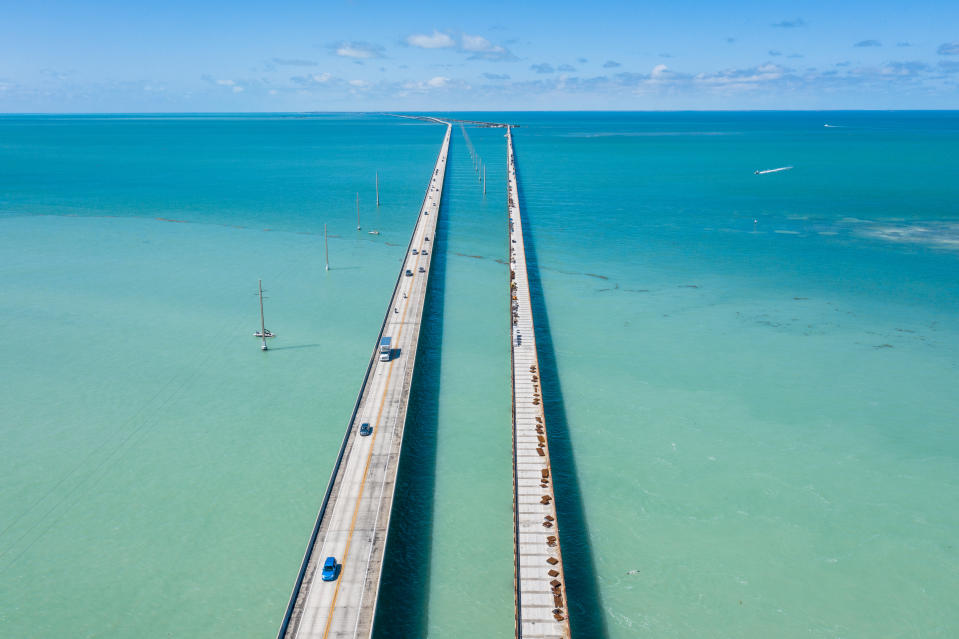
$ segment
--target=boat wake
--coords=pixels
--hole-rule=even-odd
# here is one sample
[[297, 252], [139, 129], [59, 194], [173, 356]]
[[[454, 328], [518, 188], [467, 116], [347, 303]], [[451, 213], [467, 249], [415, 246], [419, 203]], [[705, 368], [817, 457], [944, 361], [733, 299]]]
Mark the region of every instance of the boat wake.
[[787, 167], [782, 167], [771, 169], [762, 170], [758, 170], [754, 171], [754, 175], [760, 175], [778, 172], [790, 170], [794, 168], [793, 166], [785, 166]]

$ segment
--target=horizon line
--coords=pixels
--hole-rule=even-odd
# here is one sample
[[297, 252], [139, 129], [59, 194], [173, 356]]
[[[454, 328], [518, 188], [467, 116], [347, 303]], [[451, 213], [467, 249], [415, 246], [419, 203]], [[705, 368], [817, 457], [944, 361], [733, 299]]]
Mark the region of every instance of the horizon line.
[[959, 109], [911, 108], [865, 108], [819, 109], [807, 108], [786, 109], [770, 108], [738, 109], [700, 109], [688, 108], [686, 109], [513, 109], [475, 110], [453, 109], [399, 110], [327, 110], [261, 111], [75, 111], [0, 111], [0, 116], [87, 115], [250, 115], [277, 114], [336, 114], [389, 115], [394, 113], [407, 114], [455, 113], [757, 113], [761, 112], [776, 113], [819, 113], [890, 112], [959, 113]]

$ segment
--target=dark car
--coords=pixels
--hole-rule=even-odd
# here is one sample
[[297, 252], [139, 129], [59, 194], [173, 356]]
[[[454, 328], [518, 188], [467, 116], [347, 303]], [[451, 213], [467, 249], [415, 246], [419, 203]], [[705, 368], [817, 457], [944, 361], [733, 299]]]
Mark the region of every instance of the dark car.
[[405, 275], [408, 276], [412, 276], [413, 274], [412, 270], [408, 269], [405, 271]]
[[334, 557], [331, 556], [326, 558], [323, 567], [321, 577], [323, 581], [332, 581], [336, 579], [337, 573], [337, 565]]
[[418, 270], [421, 273], [425, 273], [425, 268], [421, 266]]
[[371, 435], [373, 431], [372, 426], [368, 423], [362, 423], [359, 431], [361, 436], [367, 436]]

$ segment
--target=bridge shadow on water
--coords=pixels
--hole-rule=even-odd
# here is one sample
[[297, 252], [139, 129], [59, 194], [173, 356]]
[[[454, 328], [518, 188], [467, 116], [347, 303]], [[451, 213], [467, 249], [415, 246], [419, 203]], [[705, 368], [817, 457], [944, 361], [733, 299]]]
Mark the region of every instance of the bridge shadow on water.
[[[446, 282], [448, 225], [445, 221], [454, 162], [448, 162], [439, 220], [435, 234], [431, 239], [433, 246], [430, 277], [417, 353], [417, 362], [412, 382], [404, 435], [403, 452], [398, 470], [388, 543], [385, 552], [381, 585], [372, 635], [375, 639], [403, 639], [428, 636], [429, 605], [436, 470], [439, 391], [441, 374]], [[453, 154], [452, 138], [448, 157]]]
[[[429, 287], [404, 435], [404, 450], [399, 467], [392, 514], [373, 632], [374, 639], [403, 639], [429, 636], [429, 609], [436, 472], [439, 391], [442, 362], [441, 350], [444, 327], [448, 227], [446, 214], [451, 188], [443, 189], [442, 211], [435, 236]], [[533, 306], [540, 371], [561, 534], [572, 636], [600, 639], [609, 636], [600, 596], [575, 462], [540, 275], [534, 239], [528, 222], [523, 232], [527, 250], [527, 263]], [[448, 162], [445, 182], [450, 185], [456, 163]], [[525, 200], [521, 193], [520, 204], [527, 211]], [[450, 157], [453, 152], [454, 138], [450, 144]]]
[[[605, 613], [600, 594], [583, 502], [565, 407], [538, 261], [535, 236], [531, 231], [531, 217], [520, 187], [519, 203], [524, 216], [523, 236], [527, 255], [527, 264], [544, 408], [560, 534], [572, 637], [600, 639], [608, 636]], [[519, 160], [516, 159], [518, 183], [519, 179]], [[514, 135], [514, 152], [517, 159], [516, 142]]]

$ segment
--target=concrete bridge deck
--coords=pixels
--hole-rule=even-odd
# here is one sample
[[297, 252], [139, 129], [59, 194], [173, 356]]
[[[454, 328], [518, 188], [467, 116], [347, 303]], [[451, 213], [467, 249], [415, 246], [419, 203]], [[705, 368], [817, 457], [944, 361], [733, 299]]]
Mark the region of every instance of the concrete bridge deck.
[[514, 535], [516, 638], [569, 638], [570, 631], [561, 548], [540, 379], [517, 181], [511, 131], [507, 127], [507, 149], [510, 275], [511, 349], [513, 401]]
[[[426, 294], [452, 125], [433, 118], [447, 128], [379, 336], [324, 498], [278, 637], [291, 639], [371, 637], [375, 612], [412, 378]], [[335, 581], [322, 581], [320, 576], [325, 558], [335, 557], [339, 570]], [[379, 362], [379, 337], [392, 337], [392, 353], [389, 362]], [[374, 428], [370, 436], [361, 436], [359, 432], [362, 423], [368, 423]]]

